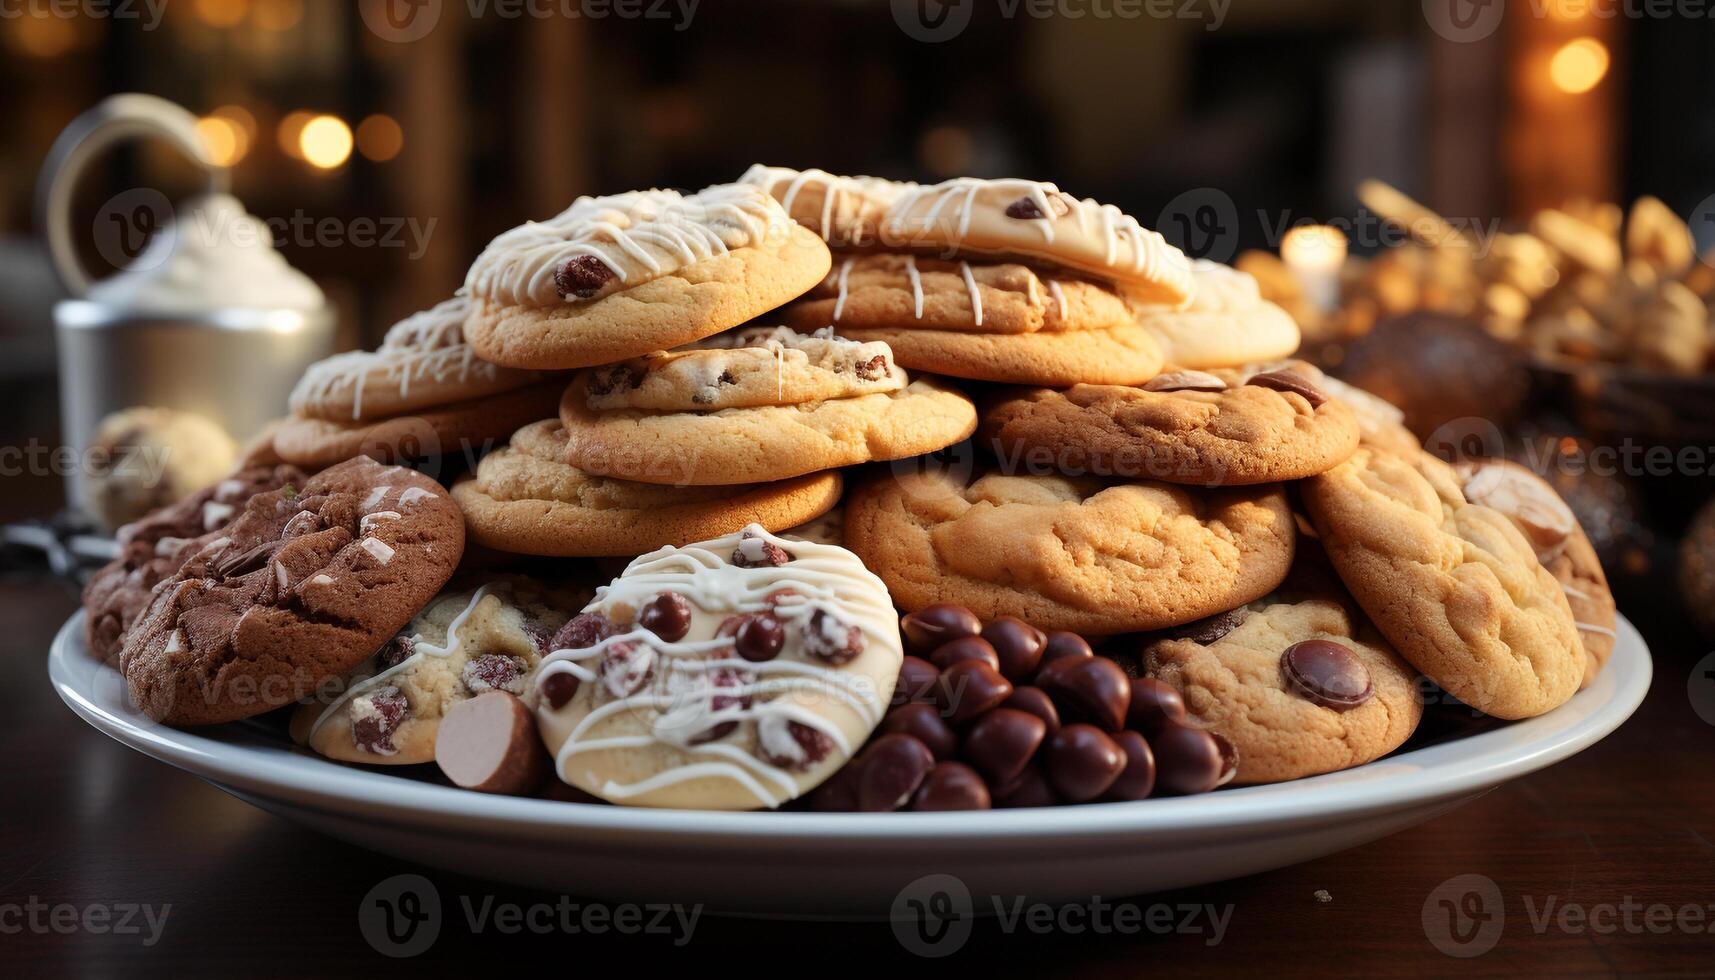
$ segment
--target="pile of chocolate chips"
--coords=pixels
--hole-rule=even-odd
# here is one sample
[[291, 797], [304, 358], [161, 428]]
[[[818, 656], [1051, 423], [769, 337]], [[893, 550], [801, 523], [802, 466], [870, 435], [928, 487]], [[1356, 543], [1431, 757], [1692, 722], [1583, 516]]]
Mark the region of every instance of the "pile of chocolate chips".
[[1188, 723], [1182, 698], [1173, 687], [1151, 678], [1133, 679], [1114, 661], [1097, 655], [1081, 636], [1066, 631], [1045, 633], [1014, 617], [1003, 617], [985, 624], [967, 608], [940, 603], [906, 616], [901, 623], [907, 649], [892, 704], [871, 741], [838, 772], [810, 795], [809, 806], [821, 811], [961, 810], [1138, 800], [1154, 795], [1183, 795], [1207, 792], [1230, 780], [1237, 770], [1237, 755], [1226, 739]]

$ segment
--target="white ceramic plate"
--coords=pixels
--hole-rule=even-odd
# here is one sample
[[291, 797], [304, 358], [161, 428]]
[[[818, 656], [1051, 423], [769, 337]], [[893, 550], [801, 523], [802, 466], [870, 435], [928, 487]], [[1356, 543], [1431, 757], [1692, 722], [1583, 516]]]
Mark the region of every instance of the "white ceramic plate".
[[118, 672], [94, 662], [83, 647], [81, 612], [63, 626], [49, 654], [50, 677], [64, 702], [96, 729], [149, 756], [185, 770], [255, 805], [362, 847], [454, 871], [603, 900], [704, 902], [712, 909], [885, 916], [903, 886], [932, 873], [955, 874], [975, 896], [1026, 896], [1047, 901], [1122, 896], [1231, 878], [1293, 864], [1368, 842], [1428, 820], [1496, 786], [1568, 758], [1616, 729], [1640, 704], [1652, 678], [1649, 652], [1636, 630], [1622, 618], [1611, 663], [1592, 686], [1546, 716], [1416, 748], [1352, 770], [1281, 784], [1225, 790], [1201, 796], [1042, 809], [932, 814], [717, 813], [616, 807], [483, 795], [378, 769], [341, 766], [295, 748], [280, 733], [259, 724], [239, 724], [188, 733], [154, 724], [129, 707]]

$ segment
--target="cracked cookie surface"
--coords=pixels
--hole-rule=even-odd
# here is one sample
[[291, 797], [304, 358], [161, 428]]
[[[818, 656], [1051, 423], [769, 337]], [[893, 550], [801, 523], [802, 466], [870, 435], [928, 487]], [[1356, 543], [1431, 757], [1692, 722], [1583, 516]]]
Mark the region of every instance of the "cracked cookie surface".
[[297, 700], [364, 659], [422, 608], [450, 577], [463, 552], [464, 525], [457, 508], [438, 484], [417, 472], [359, 457], [321, 472], [303, 485], [254, 495], [225, 532], [207, 541], [156, 592], [145, 614], [125, 638], [119, 664], [134, 704], [151, 718], [175, 725], [212, 724], [249, 717]]
[[882, 473], [853, 490], [845, 505], [845, 543], [887, 582], [895, 603], [910, 612], [938, 602], [964, 605], [985, 619], [1011, 614], [1044, 629], [1104, 635], [1162, 628], [1198, 619], [1264, 596], [1282, 581], [1292, 561], [1296, 533], [1283, 489], [1273, 485], [1194, 494], [1168, 484], [1061, 477], [987, 475], [970, 482], [946, 473]]
[[[1224, 635], [1154, 641], [1142, 651], [1142, 670], [1180, 691], [1191, 719], [1220, 733], [1238, 748], [1239, 766], [1236, 782], [1244, 784], [1269, 783], [1335, 771], [1366, 763], [1393, 751], [1413, 733], [1424, 710], [1416, 684], [1417, 674], [1368, 623], [1356, 623], [1338, 601], [1314, 600], [1286, 602], [1267, 599], [1240, 608], [1224, 620]], [[1317, 703], [1289, 680], [1282, 657], [1292, 645], [1306, 641], [1327, 641], [1343, 647], [1354, 656], [1370, 684], [1370, 694], [1361, 704], [1341, 709]]]
[[1137, 325], [1124, 325], [1112, 328], [1049, 333], [1003, 334], [903, 328], [842, 328], [843, 334], [853, 340], [887, 342], [897, 363], [910, 369], [985, 382], [1065, 388], [1078, 383], [1140, 384], [1154, 377], [1163, 367], [1162, 353], [1152, 333]]
[[1421, 452], [1413, 459], [1361, 447], [1348, 461], [1301, 484], [1305, 506], [1341, 579], [1373, 622], [1411, 664], [1462, 701], [1497, 718], [1512, 719], [1537, 716], [1567, 701], [1578, 688], [1585, 673], [1585, 655], [1568, 601], [1558, 581], [1539, 561], [1533, 546], [1504, 513], [1467, 501], [1450, 466]]

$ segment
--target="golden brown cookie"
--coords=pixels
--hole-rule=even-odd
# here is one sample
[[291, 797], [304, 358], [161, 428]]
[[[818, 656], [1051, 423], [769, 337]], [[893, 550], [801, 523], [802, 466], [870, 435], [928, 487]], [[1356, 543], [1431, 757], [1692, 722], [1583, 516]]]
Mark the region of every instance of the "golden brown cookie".
[[984, 415], [982, 443], [993, 448], [1007, 472], [1057, 472], [1216, 486], [1229, 486], [1294, 480], [1330, 469], [1358, 448], [1359, 428], [1351, 410], [1301, 375], [1278, 373], [1258, 375], [1235, 387], [1205, 372], [1183, 371], [1163, 374], [1140, 387], [1080, 384], [1063, 391], [1035, 389], [1001, 401]]
[[1512, 719], [1536, 716], [1562, 704], [1577, 691], [1585, 672], [1585, 655], [1566, 596], [1554, 576], [1542, 567], [1531, 544], [1505, 514], [1467, 501], [1451, 468], [1422, 452], [1414, 459], [1361, 448], [1339, 467], [1301, 483], [1304, 503], [1343, 582], [1375, 624], [1409, 662], [1457, 698], [1495, 717]]
[[485, 359], [509, 367], [539, 369], [577, 368], [605, 364], [677, 347], [743, 323], [804, 293], [824, 277], [832, 262], [826, 245], [815, 234], [793, 222], [766, 190], [750, 185], [722, 185], [647, 211], [619, 211], [526, 224], [497, 237], [473, 264], [465, 281], [473, 306], [464, 331], [471, 346]]
[[838, 503], [843, 484], [838, 471], [815, 473], [773, 483], [718, 486], [664, 486], [589, 475], [563, 462], [567, 439], [557, 418], [528, 425], [514, 434], [511, 444], [483, 457], [474, 474], [459, 481], [451, 492], [463, 511], [472, 541], [505, 552], [558, 556], [630, 556], [728, 534], [754, 523], [778, 532], [816, 518]]
[[795, 221], [821, 236], [831, 247], [843, 249], [873, 247], [878, 243], [880, 223], [890, 205], [917, 184], [871, 177], [834, 175], [818, 169], [799, 170], [755, 164], [737, 182], [762, 187], [772, 195]]
[[1092, 636], [1163, 628], [1189, 622], [1264, 596], [1284, 579], [1293, 556], [1295, 532], [1283, 489], [1271, 486], [1194, 493], [1166, 484], [1045, 476], [983, 476], [971, 483], [945, 473], [881, 473], [857, 487], [845, 502], [845, 543], [887, 582], [895, 603], [910, 612], [938, 602], [964, 605], [985, 619], [1016, 615], [1045, 630], [1066, 629]]
[[1561, 585], [1576, 622], [1587, 659], [1581, 687], [1588, 686], [1607, 663], [1615, 643], [1616, 604], [1597, 554], [1573, 513], [1548, 482], [1525, 467], [1509, 460], [1465, 460], [1453, 466], [1467, 500], [1504, 513], [1534, 546], [1539, 560]]
[[355, 666], [410, 620], [450, 577], [463, 552], [464, 531], [461, 513], [438, 484], [421, 473], [359, 457], [324, 471], [303, 484], [251, 496], [238, 520], [188, 558], [178, 572], [158, 587], [147, 611], [125, 637], [119, 662], [133, 703], [150, 718], [174, 725], [213, 724], [245, 718], [294, 702]]
[[1327, 374], [1310, 362], [1294, 358], [1253, 363], [1234, 367], [1210, 369], [1209, 373], [1232, 385], [1241, 385], [1257, 374], [1287, 371], [1301, 375], [1348, 407], [1357, 420], [1361, 446], [1384, 450], [1412, 458], [1422, 449], [1420, 441], [1404, 424], [1404, 413], [1390, 402], [1364, 389]]
[[390, 463], [426, 459], [448, 454], [478, 453], [506, 439], [515, 429], [553, 413], [565, 386], [563, 381], [550, 381], [521, 389], [371, 422], [352, 423], [309, 418], [292, 418], [283, 423], [274, 435], [274, 448], [286, 461], [308, 468], [319, 468], [362, 455]]
[[919, 379], [896, 391], [792, 405], [774, 405], [700, 412], [595, 411], [589, 407], [588, 371], [578, 376], [560, 401], [560, 418], [568, 438], [566, 462], [587, 473], [649, 483], [690, 486], [772, 482], [860, 463], [919, 455], [949, 446], [969, 436], [976, 426], [975, 406], [962, 394], [932, 379]]
[[804, 331], [831, 326], [843, 333], [849, 329], [951, 330], [964, 333], [1013, 335], [1115, 328], [1133, 323], [1134, 315], [1125, 300], [1105, 285], [1061, 271], [1050, 273], [1020, 263], [951, 261], [905, 254], [877, 253], [840, 258], [824, 281], [786, 311], [787, 322]]
[[887, 342], [897, 363], [906, 368], [978, 381], [1063, 388], [1075, 384], [1141, 384], [1160, 372], [1164, 360], [1153, 334], [1141, 326], [1129, 325], [1111, 329], [1007, 335], [940, 330], [843, 328], [842, 334], [852, 340]]
[[1284, 309], [1263, 299], [1254, 276], [1208, 260], [1196, 259], [1191, 264], [1196, 293], [1184, 308], [1150, 307], [1138, 310], [1138, 321], [1156, 333], [1168, 363], [1191, 370], [1227, 367], [1287, 357], [1299, 348], [1300, 330]]
[[550, 648], [551, 637], [591, 598], [588, 588], [547, 586], [521, 577], [506, 577], [439, 595], [376, 653], [295, 710], [289, 727], [294, 740], [331, 759], [364, 764], [407, 765], [433, 761], [440, 721], [455, 704], [489, 691], [503, 690], [533, 702], [535, 670]]
[[1179, 690], [1194, 722], [1221, 733], [1237, 748], [1239, 784], [1270, 783], [1337, 771], [1370, 762], [1394, 750], [1413, 733], [1424, 711], [1414, 672], [1367, 623], [1356, 625], [1339, 602], [1316, 600], [1285, 602], [1265, 600], [1242, 607], [1193, 637], [1155, 641], [1143, 651], [1143, 671]]

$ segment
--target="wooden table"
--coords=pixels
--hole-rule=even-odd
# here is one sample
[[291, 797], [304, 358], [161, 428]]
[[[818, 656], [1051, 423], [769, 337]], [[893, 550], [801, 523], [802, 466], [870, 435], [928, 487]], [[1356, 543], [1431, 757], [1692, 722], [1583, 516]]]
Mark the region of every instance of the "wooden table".
[[[1574, 759], [1509, 785], [1426, 825], [1339, 855], [1234, 882], [1130, 900], [1135, 905], [1213, 906], [1229, 919], [1218, 944], [1200, 915], [1201, 933], [1007, 932], [997, 920], [980, 920], [952, 964], [990, 963], [1024, 975], [1186, 973], [1421, 975], [1633, 974], [1708, 975], [1715, 971], [1715, 730], [1695, 714], [1686, 687], [1693, 666], [1709, 649], [1675, 611], [1671, 589], [1659, 585], [1622, 598], [1656, 649], [1657, 683], [1637, 716], [1614, 736]], [[885, 958], [894, 967], [927, 965], [904, 950], [887, 922], [828, 923], [703, 917], [682, 949], [667, 935], [471, 933], [455, 901], [552, 905], [558, 898], [411, 865], [333, 841], [252, 808], [178, 771], [130, 752], [84, 725], [50, 692], [44, 652], [75, 598], [54, 582], [0, 581], [0, 743], [8, 748], [0, 858], [0, 975], [19, 976], [226, 972], [282, 974], [356, 974], [385, 963], [360, 930], [359, 906], [372, 887], [398, 873], [422, 873], [434, 882], [448, 911], [432, 949], [414, 964], [508, 971], [531, 962], [575, 974], [625, 955], [627, 966], [674, 954], [773, 963], [782, 951], [812, 971]], [[1423, 908], [1443, 882], [1463, 873], [1486, 876], [1498, 887], [1506, 916], [1497, 943], [1481, 956], [1455, 960], [1430, 943]], [[141, 912], [133, 935], [53, 928], [91, 909], [98, 930], [105, 910], [116, 924], [128, 903], [157, 908], [172, 904], [152, 946]]]

